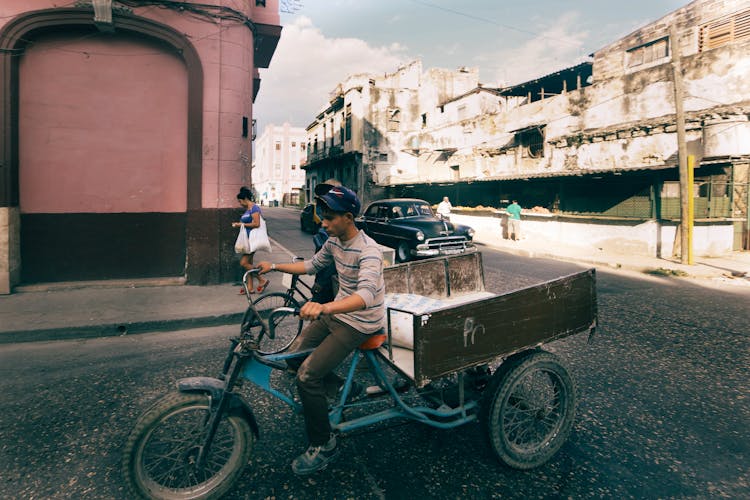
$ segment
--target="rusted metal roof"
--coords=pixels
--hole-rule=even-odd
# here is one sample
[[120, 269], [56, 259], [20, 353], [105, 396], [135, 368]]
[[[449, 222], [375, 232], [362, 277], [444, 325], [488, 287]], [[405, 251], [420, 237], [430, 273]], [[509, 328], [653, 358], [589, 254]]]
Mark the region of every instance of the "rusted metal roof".
[[667, 165], [644, 166], [640, 167], [618, 168], [584, 169], [558, 171], [529, 173], [516, 173], [512, 174], [479, 178], [472, 180], [472, 182], [477, 182], [503, 180], [523, 180], [535, 178], [549, 178], [560, 177], [585, 176], [607, 174], [621, 175], [625, 173], [643, 171], [661, 170], [677, 168], [677, 165], [665, 164]]

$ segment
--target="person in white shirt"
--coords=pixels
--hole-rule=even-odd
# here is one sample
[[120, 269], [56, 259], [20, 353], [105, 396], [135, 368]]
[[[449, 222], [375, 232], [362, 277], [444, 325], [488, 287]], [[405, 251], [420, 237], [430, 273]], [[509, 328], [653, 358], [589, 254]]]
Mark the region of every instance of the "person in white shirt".
[[438, 204], [436, 211], [438, 215], [441, 219], [446, 219], [447, 221], [450, 217], [452, 206], [447, 196]]

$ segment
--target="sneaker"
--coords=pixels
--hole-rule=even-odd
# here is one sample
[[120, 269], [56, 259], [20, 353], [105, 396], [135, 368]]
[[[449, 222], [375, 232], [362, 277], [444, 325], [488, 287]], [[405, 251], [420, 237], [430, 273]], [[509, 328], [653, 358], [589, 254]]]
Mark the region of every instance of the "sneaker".
[[328, 442], [324, 445], [318, 446], [309, 446], [305, 452], [292, 461], [291, 468], [296, 475], [302, 476], [311, 474], [323, 470], [338, 456], [339, 450], [335, 435], [332, 435]]

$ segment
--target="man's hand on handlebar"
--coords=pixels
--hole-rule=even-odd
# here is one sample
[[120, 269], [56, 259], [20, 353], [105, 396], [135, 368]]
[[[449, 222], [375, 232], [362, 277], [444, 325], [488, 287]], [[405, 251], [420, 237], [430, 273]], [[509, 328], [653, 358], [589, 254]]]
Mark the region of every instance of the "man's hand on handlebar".
[[264, 274], [270, 272], [272, 269], [273, 264], [271, 262], [265, 261], [261, 261], [256, 264], [255, 268], [259, 270], [259, 274]]
[[304, 320], [313, 320], [317, 319], [322, 315], [330, 315], [330, 309], [327, 304], [322, 304], [315, 302], [308, 301], [301, 307], [299, 315]]

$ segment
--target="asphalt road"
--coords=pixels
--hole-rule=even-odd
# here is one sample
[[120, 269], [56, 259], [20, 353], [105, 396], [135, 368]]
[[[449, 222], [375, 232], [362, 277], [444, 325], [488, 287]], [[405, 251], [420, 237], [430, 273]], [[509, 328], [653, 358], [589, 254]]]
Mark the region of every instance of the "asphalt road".
[[[564, 448], [545, 466], [525, 473], [508, 469], [496, 463], [476, 423], [446, 432], [411, 423], [393, 423], [354, 433], [343, 440], [342, 457], [326, 471], [303, 480], [291, 475], [288, 462], [304, 449], [302, 418], [253, 388], [242, 389], [254, 407], [262, 431], [251, 462], [228, 498], [391, 498], [750, 498], [750, 392], [748, 388], [749, 293], [745, 290], [719, 291], [684, 281], [601, 271], [597, 274], [601, 329], [591, 345], [583, 334], [546, 346], [565, 360], [578, 382], [579, 401], [574, 430]], [[235, 334], [236, 326], [122, 337], [0, 346], [0, 389], [2, 393], [0, 420], [0, 498], [59, 498], [124, 499], [119, 469], [123, 442], [139, 413], [159, 396], [173, 389], [176, 378], [194, 375], [214, 375], [219, 371], [229, 336]], [[483, 256], [487, 290], [501, 292], [549, 279], [581, 269], [574, 264], [520, 257], [484, 249]], [[300, 232], [295, 213], [279, 209], [266, 211], [271, 236], [295, 254], [310, 255], [312, 247], [309, 236]]]

